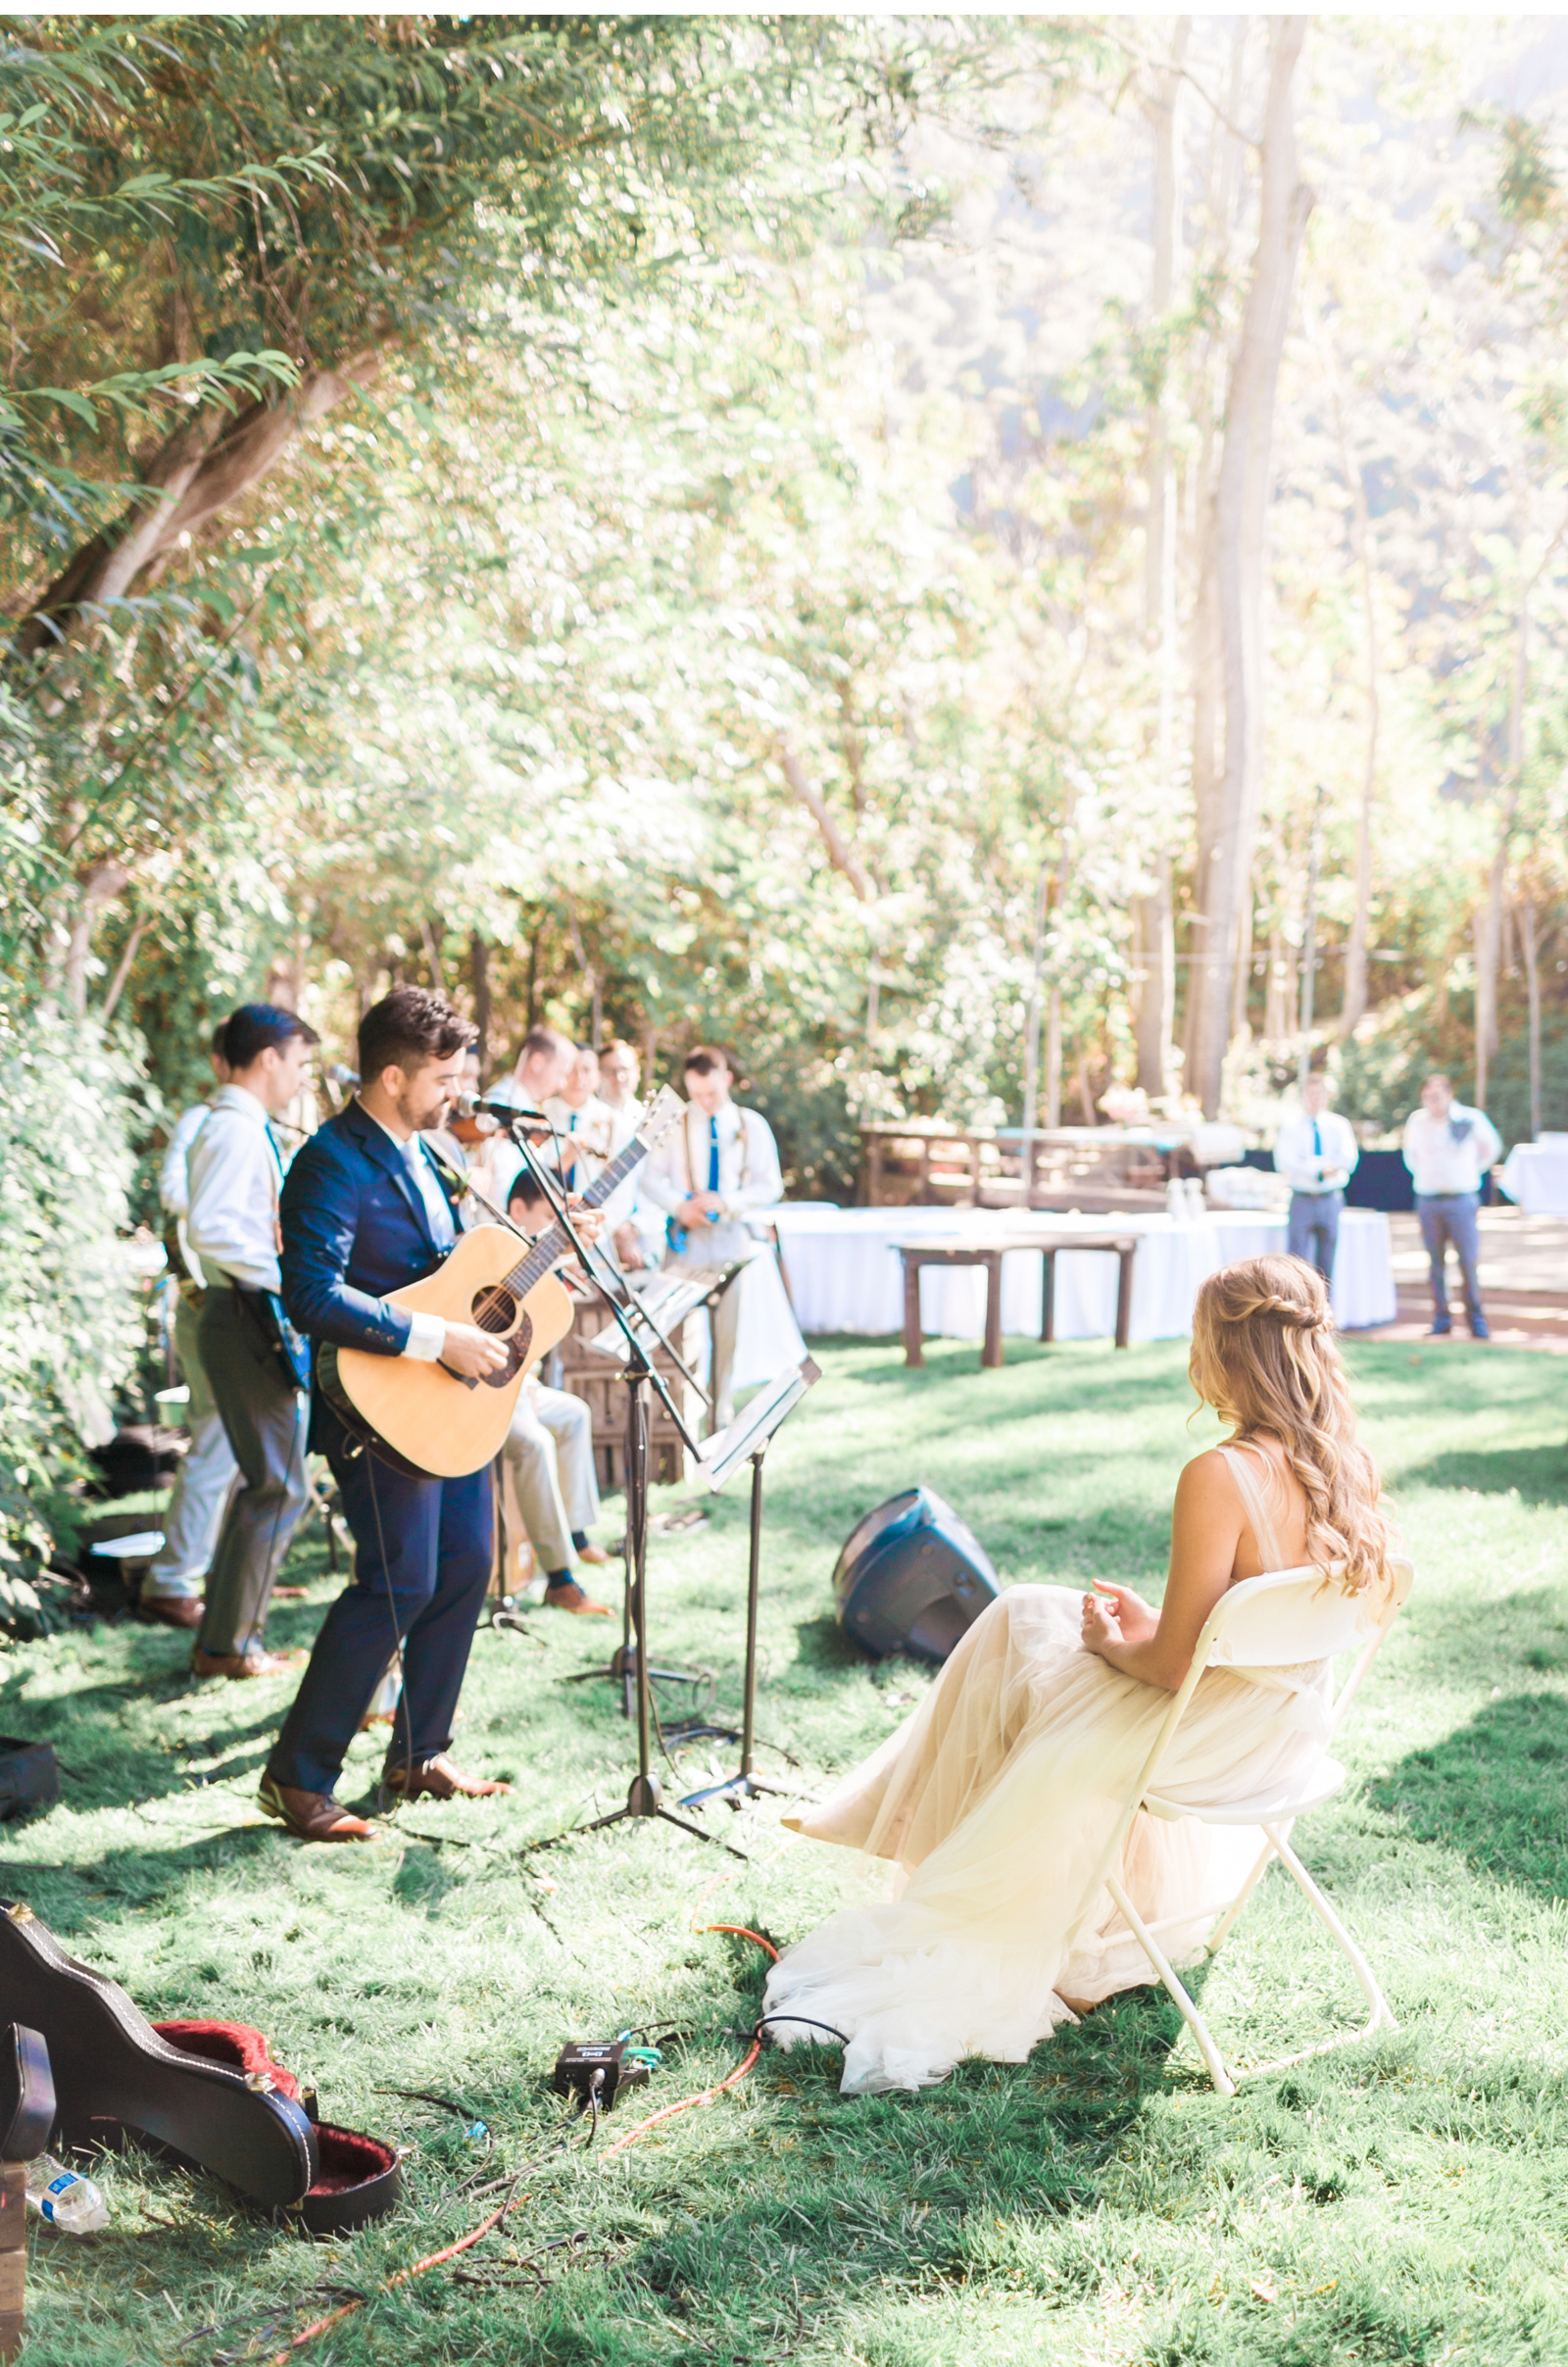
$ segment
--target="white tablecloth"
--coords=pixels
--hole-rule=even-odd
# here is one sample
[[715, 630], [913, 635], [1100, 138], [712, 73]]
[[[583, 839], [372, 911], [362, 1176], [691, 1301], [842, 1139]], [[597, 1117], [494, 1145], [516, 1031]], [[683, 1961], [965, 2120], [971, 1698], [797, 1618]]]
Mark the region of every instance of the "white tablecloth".
[[1497, 1176], [1500, 1187], [1510, 1200], [1530, 1214], [1568, 1215], [1568, 1147], [1552, 1143], [1515, 1144]]
[[[1020, 1229], [1011, 1213], [935, 1208], [832, 1209], [812, 1204], [792, 1204], [766, 1212], [777, 1226], [797, 1317], [805, 1333], [887, 1334], [903, 1330], [903, 1272], [895, 1246], [902, 1241], [981, 1241]], [[1286, 1219], [1260, 1212], [1223, 1211], [1189, 1220], [1152, 1213], [1060, 1220], [1090, 1233], [1126, 1232], [1140, 1237], [1134, 1264], [1130, 1333], [1133, 1340], [1186, 1337], [1201, 1279], [1225, 1263], [1285, 1247]], [[1388, 1218], [1381, 1210], [1346, 1209], [1342, 1217], [1333, 1292], [1336, 1316], [1344, 1329], [1363, 1328], [1394, 1320], [1396, 1305]], [[1056, 1258], [1055, 1331], [1058, 1339], [1111, 1336], [1114, 1329], [1118, 1262], [1113, 1255], [1068, 1251]], [[982, 1268], [926, 1269], [921, 1276], [922, 1328], [943, 1336], [977, 1340], [984, 1330], [985, 1275]], [[1043, 1258], [1036, 1252], [1006, 1254], [1003, 1265], [1003, 1333], [1039, 1337]]]

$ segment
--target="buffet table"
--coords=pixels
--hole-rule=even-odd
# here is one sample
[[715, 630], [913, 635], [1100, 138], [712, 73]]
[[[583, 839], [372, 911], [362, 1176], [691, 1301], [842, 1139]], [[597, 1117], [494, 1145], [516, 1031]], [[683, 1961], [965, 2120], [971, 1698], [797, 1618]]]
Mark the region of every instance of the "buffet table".
[[1505, 1195], [1528, 1214], [1568, 1215], [1568, 1138], [1559, 1136], [1534, 1143], [1514, 1145], [1496, 1179]]
[[[1015, 1242], [1028, 1224], [1018, 1213], [927, 1207], [845, 1209], [790, 1203], [764, 1212], [776, 1229], [796, 1315], [804, 1333], [895, 1334], [904, 1326], [903, 1281], [898, 1243], [982, 1247], [988, 1236]], [[1186, 1337], [1198, 1288], [1205, 1276], [1227, 1262], [1285, 1248], [1285, 1218], [1261, 1212], [1214, 1211], [1192, 1219], [1138, 1211], [1115, 1218], [1115, 1230], [1139, 1237], [1133, 1267], [1129, 1335], [1133, 1341]], [[1333, 1295], [1337, 1318], [1344, 1329], [1366, 1328], [1394, 1320], [1396, 1307], [1388, 1217], [1382, 1210], [1347, 1209], [1342, 1218]], [[1058, 1340], [1113, 1336], [1116, 1326], [1117, 1261], [1063, 1248], [1055, 1258], [1054, 1331]], [[932, 1265], [920, 1275], [922, 1328], [928, 1333], [978, 1341], [985, 1336], [986, 1275], [980, 1268]], [[1002, 1257], [1002, 1331], [1039, 1338], [1042, 1321], [1042, 1257], [1019, 1246]], [[1105, 1235], [1105, 1216], [1050, 1217], [1049, 1232], [1058, 1239], [1079, 1224], [1086, 1237]]]

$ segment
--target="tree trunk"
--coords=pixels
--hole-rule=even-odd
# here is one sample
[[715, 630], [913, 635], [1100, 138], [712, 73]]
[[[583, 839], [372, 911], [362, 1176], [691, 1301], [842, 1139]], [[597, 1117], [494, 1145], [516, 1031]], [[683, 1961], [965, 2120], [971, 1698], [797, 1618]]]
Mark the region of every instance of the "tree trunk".
[[[1157, 653], [1156, 774], [1160, 814], [1168, 819], [1175, 813], [1174, 759], [1177, 648], [1176, 576], [1178, 516], [1176, 462], [1171, 448], [1169, 370], [1162, 368], [1158, 398], [1149, 406], [1146, 421], [1147, 512], [1145, 608], [1146, 640]], [[1134, 899], [1132, 914], [1137, 955], [1136, 1024], [1139, 1086], [1155, 1099], [1169, 1091], [1174, 993], [1174, 960], [1170, 848], [1167, 841], [1154, 851], [1154, 891]], [[1149, 109], [1153, 134], [1152, 316], [1156, 335], [1170, 317], [1181, 268], [1183, 214], [1181, 73], [1190, 34], [1190, 19], [1178, 19], [1172, 37], [1169, 68], [1158, 74]]]
[[[1051, 873], [1049, 862], [1042, 862], [1038, 876], [1031, 983], [1027, 1007], [1021, 1125], [1029, 1131], [1038, 1124], [1040, 1018]], [[1032, 1171], [1027, 1144], [1024, 1155], [1026, 1178]]]
[[781, 742], [776, 752], [789, 788], [813, 818], [832, 864], [849, 879], [858, 901], [871, 902], [876, 892], [865, 864], [833, 816], [819, 787], [808, 776], [789, 744]]
[[1296, 1033], [1297, 986], [1283, 932], [1277, 922], [1270, 933], [1269, 968], [1264, 1027], [1264, 1039], [1271, 1044], [1286, 1043]]
[[1531, 1140], [1538, 1140], [1542, 1129], [1543, 1109], [1541, 1005], [1536, 913], [1533, 902], [1527, 899], [1521, 901], [1517, 909], [1518, 933], [1526, 975], [1528, 1006], [1528, 1057]]
[[1477, 1107], [1485, 1107], [1489, 1065], [1499, 1047], [1496, 1008], [1497, 969], [1510, 845], [1522, 792], [1524, 715], [1528, 693], [1530, 610], [1534, 591], [1568, 527], [1567, 512], [1535, 567], [1521, 585], [1515, 638], [1508, 723], [1506, 790], [1485, 903], [1475, 920], [1476, 981], [1475, 1006], [1475, 1090]]
[[122, 993], [141, 943], [150, 925], [149, 917], [142, 915], [136, 919], [128, 934], [107, 990], [99, 1018], [102, 1025], [107, 1028]]
[[1243, 918], [1248, 907], [1262, 773], [1263, 625], [1266, 527], [1272, 467], [1272, 428], [1280, 364], [1291, 310], [1298, 257], [1313, 196], [1298, 177], [1293, 86], [1307, 25], [1305, 17], [1275, 19], [1260, 165], [1260, 203], [1258, 236], [1228, 393], [1224, 450], [1215, 493], [1211, 552], [1219, 623], [1224, 715], [1224, 765], [1218, 788], [1214, 848], [1206, 883], [1204, 939], [1192, 972], [1198, 1003], [1193, 1031], [1193, 1085], [1207, 1115], [1218, 1113]]
[[1363, 1017], [1368, 1005], [1367, 960], [1372, 881], [1372, 821], [1376, 790], [1380, 728], [1379, 645], [1374, 585], [1374, 544], [1362, 475], [1350, 450], [1338, 378], [1331, 354], [1325, 342], [1330, 391], [1342, 469], [1351, 501], [1350, 519], [1352, 550], [1358, 573], [1363, 614], [1366, 676], [1365, 742], [1357, 825], [1354, 905], [1346, 950], [1345, 979], [1337, 1032], [1348, 1037]]
[[[1198, 370], [1198, 458], [1192, 473], [1191, 531], [1198, 568], [1192, 631], [1192, 770], [1195, 844], [1188, 961], [1188, 985], [1183, 1023], [1183, 1070], [1186, 1089], [1192, 1091], [1196, 1030], [1201, 1005], [1198, 977], [1205, 952], [1209, 871], [1215, 845], [1221, 700], [1217, 589], [1213, 564], [1216, 459], [1219, 448], [1219, 331], [1208, 332]], [[1205, 192], [1205, 228], [1196, 268], [1219, 282], [1228, 274], [1235, 215], [1236, 182], [1243, 159], [1242, 142], [1215, 117], [1212, 122]], [[1232, 37], [1227, 114], [1231, 124], [1239, 121], [1243, 104], [1250, 20], [1237, 19]]]
[[85, 1016], [87, 1001], [87, 966], [94, 921], [103, 905], [113, 900], [125, 886], [128, 875], [122, 864], [112, 859], [104, 859], [90, 864], [78, 877], [76, 899], [69, 923], [63, 969], [63, 992], [67, 1013], [77, 1020]]
[[1138, 978], [1135, 1020], [1138, 1060], [1137, 1084], [1153, 1099], [1165, 1096], [1170, 1090], [1175, 975], [1171, 855], [1163, 848], [1155, 858], [1156, 883], [1152, 894], [1135, 899], [1133, 909]]
[[1045, 1125], [1048, 1130], [1055, 1130], [1061, 1125], [1061, 992], [1059, 984], [1053, 983], [1048, 1000], [1045, 1079]]
[[354, 356], [337, 369], [313, 370], [279, 402], [254, 404], [232, 418], [208, 410], [180, 423], [149, 466], [143, 481], [153, 498], [138, 501], [118, 523], [83, 546], [51, 584], [18, 629], [13, 647], [23, 656], [60, 645], [83, 609], [117, 601], [156, 580], [180, 545], [266, 476], [305, 428], [377, 374], [378, 356], [371, 350]]
[[476, 930], [470, 934], [469, 963], [474, 1018], [477, 1031], [476, 1043], [482, 1078], [487, 1074], [491, 1018], [491, 992], [489, 974], [489, 948], [481, 934]]

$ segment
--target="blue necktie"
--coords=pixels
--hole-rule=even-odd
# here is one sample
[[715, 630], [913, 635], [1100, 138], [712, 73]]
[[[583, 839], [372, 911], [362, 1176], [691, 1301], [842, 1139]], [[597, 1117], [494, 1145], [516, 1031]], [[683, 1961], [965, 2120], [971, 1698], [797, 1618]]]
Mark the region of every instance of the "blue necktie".
[[[576, 1162], [574, 1158], [565, 1172], [564, 1181], [565, 1189], [569, 1192], [575, 1191], [576, 1185]], [[576, 1134], [578, 1112], [574, 1110], [569, 1112], [567, 1130], [568, 1134]]]
[[1322, 1152], [1322, 1145], [1320, 1129], [1318, 1122], [1315, 1118], [1313, 1124], [1313, 1146], [1314, 1156], [1320, 1159]]
[[716, 1115], [710, 1119], [710, 1147], [707, 1191], [716, 1195], [719, 1189], [719, 1150]]

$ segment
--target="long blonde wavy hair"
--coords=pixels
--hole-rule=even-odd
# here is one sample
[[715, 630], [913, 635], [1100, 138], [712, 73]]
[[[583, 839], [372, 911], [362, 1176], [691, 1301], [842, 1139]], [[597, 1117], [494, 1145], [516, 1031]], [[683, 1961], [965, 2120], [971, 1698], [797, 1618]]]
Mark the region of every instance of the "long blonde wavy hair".
[[1233, 1263], [1204, 1279], [1197, 1298], [1189, 1371], [1194, 1388], [1239, 1438], [1264, 1433], [1278, 1439], [1306, 1497], [1308, 1560], [1356, 1593], [1386, 1581], [1392, 1545], [1391, 1525], [1380, 1506], [1381, 1481], [1374, 1460], [1360, 1441], [1324, 1282], [1314, 1268], [1291, 1255], [1268, 1255]]

